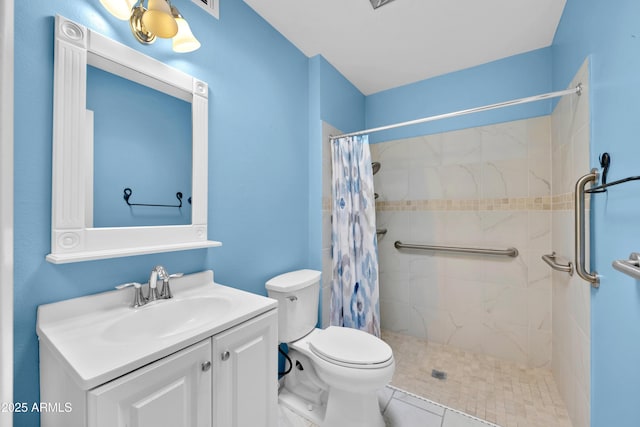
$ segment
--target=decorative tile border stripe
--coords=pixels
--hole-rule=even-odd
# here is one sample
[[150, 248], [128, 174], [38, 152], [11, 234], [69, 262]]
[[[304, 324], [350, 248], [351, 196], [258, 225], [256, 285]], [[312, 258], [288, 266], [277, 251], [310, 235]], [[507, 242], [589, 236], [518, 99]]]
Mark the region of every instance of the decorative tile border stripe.
[[508, 198], [486, 199], [460, 200], [449, 200], [445, 199], [425, 200], [383, 201], [376, 202], [376, 210], [383, 211], [486, 211], [536, 210], [552, 210], [551, 196], [544, 197], [526, 198]]
[[[573, 193], [560, 194], [562, 195], [540, 197], [520, 198], [505, 198], [461, 200], [436, 199], [432, 200], [416, 200], [384, 201], [380, 200], [376, 202], [376, 210], [381, 211], [515, 211], [533, 210], [544, 211], [551, 211], [574, 210], [574, 197]], [[590, 200], [587, 195], [585, 205], [588, 210], [590, 207]]]
[[566, 194], [554, 195], [552, 198], [552, 210], [556, 211], [567, 210], [574, 210], [574, 193], [564, 193]]
[[[561, 195], [525, 198], [506, 198], [459, 200], [440, 199], [426, 200], [376, 201], [376, 211], [494, 211], [532, 210], [547, 211], [561, 211], [574, 209], [574, 193], [566, 193]], [[331, 198], [322, 197], [322, 211], [329, 211], [333, 208]], [[590, 195], [586, 195], [585, 204], [586, 208], [590, 210]]]
[[[552, 201], [552, 210], [556, 211], [565, 210], [574, 210], [574, 193], [567, 193], [559, 195], [553, 196]], [[591, 195], [586, 193], [585, 198], [585, 207], [588, 211], [590, 208]]]

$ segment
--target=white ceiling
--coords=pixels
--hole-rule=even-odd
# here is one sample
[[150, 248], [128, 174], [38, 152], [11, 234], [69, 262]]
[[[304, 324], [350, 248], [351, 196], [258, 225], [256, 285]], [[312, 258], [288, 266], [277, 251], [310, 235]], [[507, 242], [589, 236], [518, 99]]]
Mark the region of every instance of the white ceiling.
[[320, 53], [362, 92], [366, 95], [544, 47], [551, 44], [564, 7], [566, 0], [395, 0], [375, 10], [368, 0], [243, 0], [310, 58]]

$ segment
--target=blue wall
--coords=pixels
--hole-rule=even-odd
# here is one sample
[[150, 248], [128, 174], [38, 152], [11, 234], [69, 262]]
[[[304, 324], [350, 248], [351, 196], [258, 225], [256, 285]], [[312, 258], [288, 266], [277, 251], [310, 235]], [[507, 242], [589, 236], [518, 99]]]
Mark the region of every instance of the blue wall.
[[[308, 173], [306, 161], [308, 154], [308, 59], [240, 0], [221, 1], [221, 19], [217, 21], [189, 0], [174, 0], [175, 4], [189, 21], [193, 31], [202, 43], [202, 49], [190, 54], [173, 54], [169, 41], [161, 40], [150, 46], [139, 45], [131, 35], [127, 22], [119, 21], [104, 11], [98, 1], [58, 0], [54, 1], [15, 2], [15, 340], [14, 397], [16, 401], [33, 403], [39, 400], [38, 346], [35, 330], [37, 305], [108, 290], [118, 284], [134, 280], [145, 282], [152, 267], [161, 263], [171, 272], [193, 272], [211, 268], [216, 271], [216, 281], [258, 293], [264, 293], [264, 281], [278, 273], [307, 266], [308, 214]], [[50, 251], [53, 46], [53, 16], [57, 13], [88, 26], [95, 30], [208, 82], [210, 90], [209, 145], [209, 238], [222, 241], [224, 245], [218, 248], [52, 266], [44, 260]], [[15, 414], [15, 427], [38, 425], [38, 413]]]
[[[585, 58], [590, 55], [591, 153], [591, 167], [600, 166], [597, 160], [600, 153], [610, 152], [612, 160], [608, 181], [640, 174], [640, 144], [638, 140], [640, 128], [640, 6], [638, 0], [622, 0], [614, 2], [604, 2], [597, 0], [569, 0], [567, 4], [553, 43], [553, 84], [555, 89], [565, 88]], [[640, 282], [612, 269], [611, 262], [616, 259], [626, 259], [631, 252], [640, 250], [640, 227], [637, 220], [640, 209], [640, 183], [632, 182], [609, 189], [607, 193], [594, 196], [592, 207], [592, 253], [595, 269], [601, 276], [600, 289], [592, 291], [591, 320], [591, 412], [592, 427], [635, 427], [640, 425], [640, 366]]]
[[[544, 48], [478, 66], [370, 95], [366, 99], [366, 128], [372, 128], [462, 110], [544, 93], [551, 91], [551, 48]], [[539, 102], [448, 119], [371, 134], [370, 139], [372, 143], [436, 133], [551, 114], [551, 101], [539, 101]]]
[[320, 109], [321, 119], [336, 128], [346, 133], [363, 129], [365, 125], [365, 103], [366, 97], [331, 65], [331, 64], [319, 55], [311, 59], [312, 64], [319, 68], [320, 78]]

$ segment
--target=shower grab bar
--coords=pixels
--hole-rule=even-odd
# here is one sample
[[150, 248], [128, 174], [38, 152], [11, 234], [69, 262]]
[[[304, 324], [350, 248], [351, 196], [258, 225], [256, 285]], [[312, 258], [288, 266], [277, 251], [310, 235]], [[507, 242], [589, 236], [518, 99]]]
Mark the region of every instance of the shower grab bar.
[[491, 249], [479, 248], [457, 247], [429, 245], [411, 244], [403, 243], [400, 241], [396, 241], [393, 246], [397, 249], [406, 249], [429, 250], [434, 251], [455, 253], [476, 254], [502, 256], [517, 257], [519, 253], [517, 249], [512, 247], [505, 249]]
[[640, 253], [631, 253], [628, 260], [617, 260], [612, 262], [613, 268], [626, 274], [636, 279], [640, 280]]
[[596, 271], [590, 273], [586, 271], [585, 266], [585, 188], [588, 183], [593, 183], [597, 182], [599, 175], [598, 170], [594, 168], [591, 172], [581, 177], [575, 184], [574, 216], [575, 220], [575, 266], [577, 274], [583, 279], [591, 284], [592, 287], [599, 288], [599, 277]]
[[550, 254], [541, 255], [541, 259], [546, 263], [553, 269], [558, 271], [570, 273], [568, 274], [572, 277], [574, 270], [573, 263], [569, 261], [568, 264], [561, 264], [556, 261], [556, 255], [555, 251]]

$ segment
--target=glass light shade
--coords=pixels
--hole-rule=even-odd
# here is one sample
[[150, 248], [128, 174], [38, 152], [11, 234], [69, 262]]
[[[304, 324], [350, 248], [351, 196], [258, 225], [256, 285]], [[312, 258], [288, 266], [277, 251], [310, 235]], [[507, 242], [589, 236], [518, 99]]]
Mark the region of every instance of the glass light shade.
[[136, 2], [136, 0], [100, 0], [100, 2], [107, 11], [111, 14], [118, 19], [123, 20], [129, 20], [131, 13], [132, 8]]
[[176, 21], [172, 15], [170, 7], [166, 0], [149, 0], [148, 7], [142, 18], [142, 23], [147, 30], [159, 37], [164, 38], [172, 38], [178, 33], [178, 26]]
[[191, 52], [197, 50], [201, 46], [200, 42], [196, 39], [191, 30], [189, 25], [185, 19], [180, 17], [181, 18], [175, 18], [178, 26], [178, 33], [173, 37], [172, 41], [173, 51], [181, 53]]

